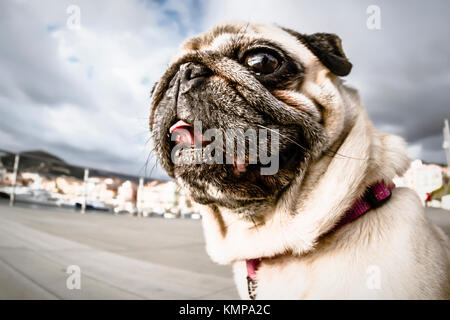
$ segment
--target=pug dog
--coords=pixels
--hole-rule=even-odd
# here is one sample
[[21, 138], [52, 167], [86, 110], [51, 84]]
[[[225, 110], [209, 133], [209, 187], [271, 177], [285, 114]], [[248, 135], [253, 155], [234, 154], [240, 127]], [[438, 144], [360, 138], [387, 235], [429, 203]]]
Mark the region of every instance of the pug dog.
[[[378, 131], [370, 121], [355, 90], [344, 84], [342, 77], [350, 73], [352, 66], [344, 53], [340, 38], [334, 34], [320, 33], [308, 35], [275, 25], [243, 23], [232, 23], [218, 26], [206, 33], [187, 40], [153, 90], [149, 123], [155, 151], [162, 166], [201, 209], [206, 249], [211, 258], [219, 264], [232, 264], [238, 292], [243, 299], [448, 299], [450, 295], [449, 241], [447, 236], [429, 221], [415, 192], [406, 188], [393, 188], [392, 179], [403, 174], [409, 165], [404, 142], [400, 137]], [[245, 147], [241, 150], [227, 140], [232, 134]], [[215, 130], [216, 135], [207, 135], [210, 130]]]

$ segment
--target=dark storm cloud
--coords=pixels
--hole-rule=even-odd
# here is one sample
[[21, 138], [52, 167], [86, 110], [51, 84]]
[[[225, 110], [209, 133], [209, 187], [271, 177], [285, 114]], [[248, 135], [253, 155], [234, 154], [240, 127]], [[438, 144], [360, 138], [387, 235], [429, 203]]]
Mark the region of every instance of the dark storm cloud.
[[[185, 18], [189, 2], [180, 5], [174, 10], [175, 3], [166, 2], [145, 7], [141, 1], [92, 2], [88, 1], [51, 1], [43, 2], [2, 1], [0, 5], [0, 41], [4, 44], [0, 48], [0, 148], [16, 151], [31, 149], [42, 149], [54, 153], [71, 163], [141, 175], [151, 172], [154, 177], [167, 177], [164, 172], [155, 168], [155, 159], [151, 152], [147, 122], [150, 86], [162, 72], [173, 50], [184, 37], [171, 30], [171, 26], [159, 26], [157, 21], [169, 10], [179, 13], [186, 25], [190, 20]], [[75, 31], [68, 29], [66, 25], [68, 6], [74, 3], [80, 6], [82, 29]], [[185, 35], [190, 34], [189, 28], [184, 28]]]
[[33, 103], [44, 103], [51, 106], [56, 106], [59, 102], [72, 101], [81, 105], [90, 94], [75, 79], [71, 79], [69, 74], [59, 62], [57, 43], [51, 38], [48, 30], [41, 20], [36, 18], [39, 13], [34, 11], [28, 6], [12, 2], [2, 2], [0, 6], [0, 43], [9, 45], [2, 45], [0, 52], [0, 91], [4, 97], [27, 100]]
[[420, 2], [416, 1], [398, 2], [380, 2], [382, 21], [382, 29], [378, 31], [366, 31], [361, 44], [364, 50], [355, 47], [353, 38], [350, 36], [346, 43], [352, 43], [351, 48], [359, 83], [364, 82], [364, 86], [371, 89], [361, 92], [365, 105], [375, 124], [381, 128], [392, 127], [394, 133], [401, 134], [411, 145], [421, 146], [421, 153], [414, 155], [427, 161], [445, 163], [445, 156], [442, 146], [442, 134], [443, 120], [450, 117], [450, 58], [450, 45], [447, 40], [450, 36], [450, 30], [446, 14], [450, 9], [450, 3], [446, 1]]

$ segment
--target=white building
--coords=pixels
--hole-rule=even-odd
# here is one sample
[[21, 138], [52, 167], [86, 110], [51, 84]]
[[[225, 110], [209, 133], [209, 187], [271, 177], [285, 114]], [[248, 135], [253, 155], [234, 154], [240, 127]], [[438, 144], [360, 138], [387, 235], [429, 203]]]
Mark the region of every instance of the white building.
[[410, 168], [407, 171], [402, 177], [398, 177], [394, 178], [394, 182], [396, 186], [403, 187], [407, 187], [412, 189], [416, 191], [423, 203], [426, 199], [428, 194], [435, 190], [439, 188], [443, 185], [445, 171], [445, 167], [440, 166], [435, 164], [425, 164], [420, 160], [414, 160], [411, 164]]

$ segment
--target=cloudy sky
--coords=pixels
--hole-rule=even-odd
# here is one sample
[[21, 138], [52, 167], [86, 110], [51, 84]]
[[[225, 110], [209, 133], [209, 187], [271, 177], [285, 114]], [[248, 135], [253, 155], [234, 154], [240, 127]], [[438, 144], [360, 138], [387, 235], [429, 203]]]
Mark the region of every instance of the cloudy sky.
[[[448, 20], [450, 1], [285, 1], [277, 0], [177, 1], [173, 0], [45, 1], [1, 0], [0, 6], [0, 148], [15, 151], [42, 149], [61, 157], [70, 163], [138, 175], [149, 175], [160, 178], [166, 176], [150, 154], [152, 147], [147, 123], [150, 90], [183, 40], [190, 36], [200, 33], [221, 22], [233, 20], [247, 20], [261, 22], [274, 22], [305, 33], [332, 32], [341, 36], [347, 55], [354, 65], [352, 73], [346, 78], [347, 83], [359, 89], [364, 103], [375, 125], [380, 129], [403, 136], [409, 143], [409, 156], [427, 161], [445, 163], [445, 155], [442, 148], [443, 118], [450, 118], [450, 28]], [[367, 7], [375, 4], [380, 8], [381, 30], [367, 28]], [[71, 5], [76, 5], [80, 12], [80, 27], [76, 27], [75, 11]]]

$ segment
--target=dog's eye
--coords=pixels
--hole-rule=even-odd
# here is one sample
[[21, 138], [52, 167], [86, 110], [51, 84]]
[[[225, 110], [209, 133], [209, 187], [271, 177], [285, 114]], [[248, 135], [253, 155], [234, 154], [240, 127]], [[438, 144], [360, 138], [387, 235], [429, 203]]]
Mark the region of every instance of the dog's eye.
[[264, 74], [269, 74], [274, 72], [279, 66], [279, 62], [277, 58], [272, 55], [268, 53], [260, 52], [252, 53], [246, 56], [245, 61], [245, 65], [249, 67], [253, 71], [257, 73]]

